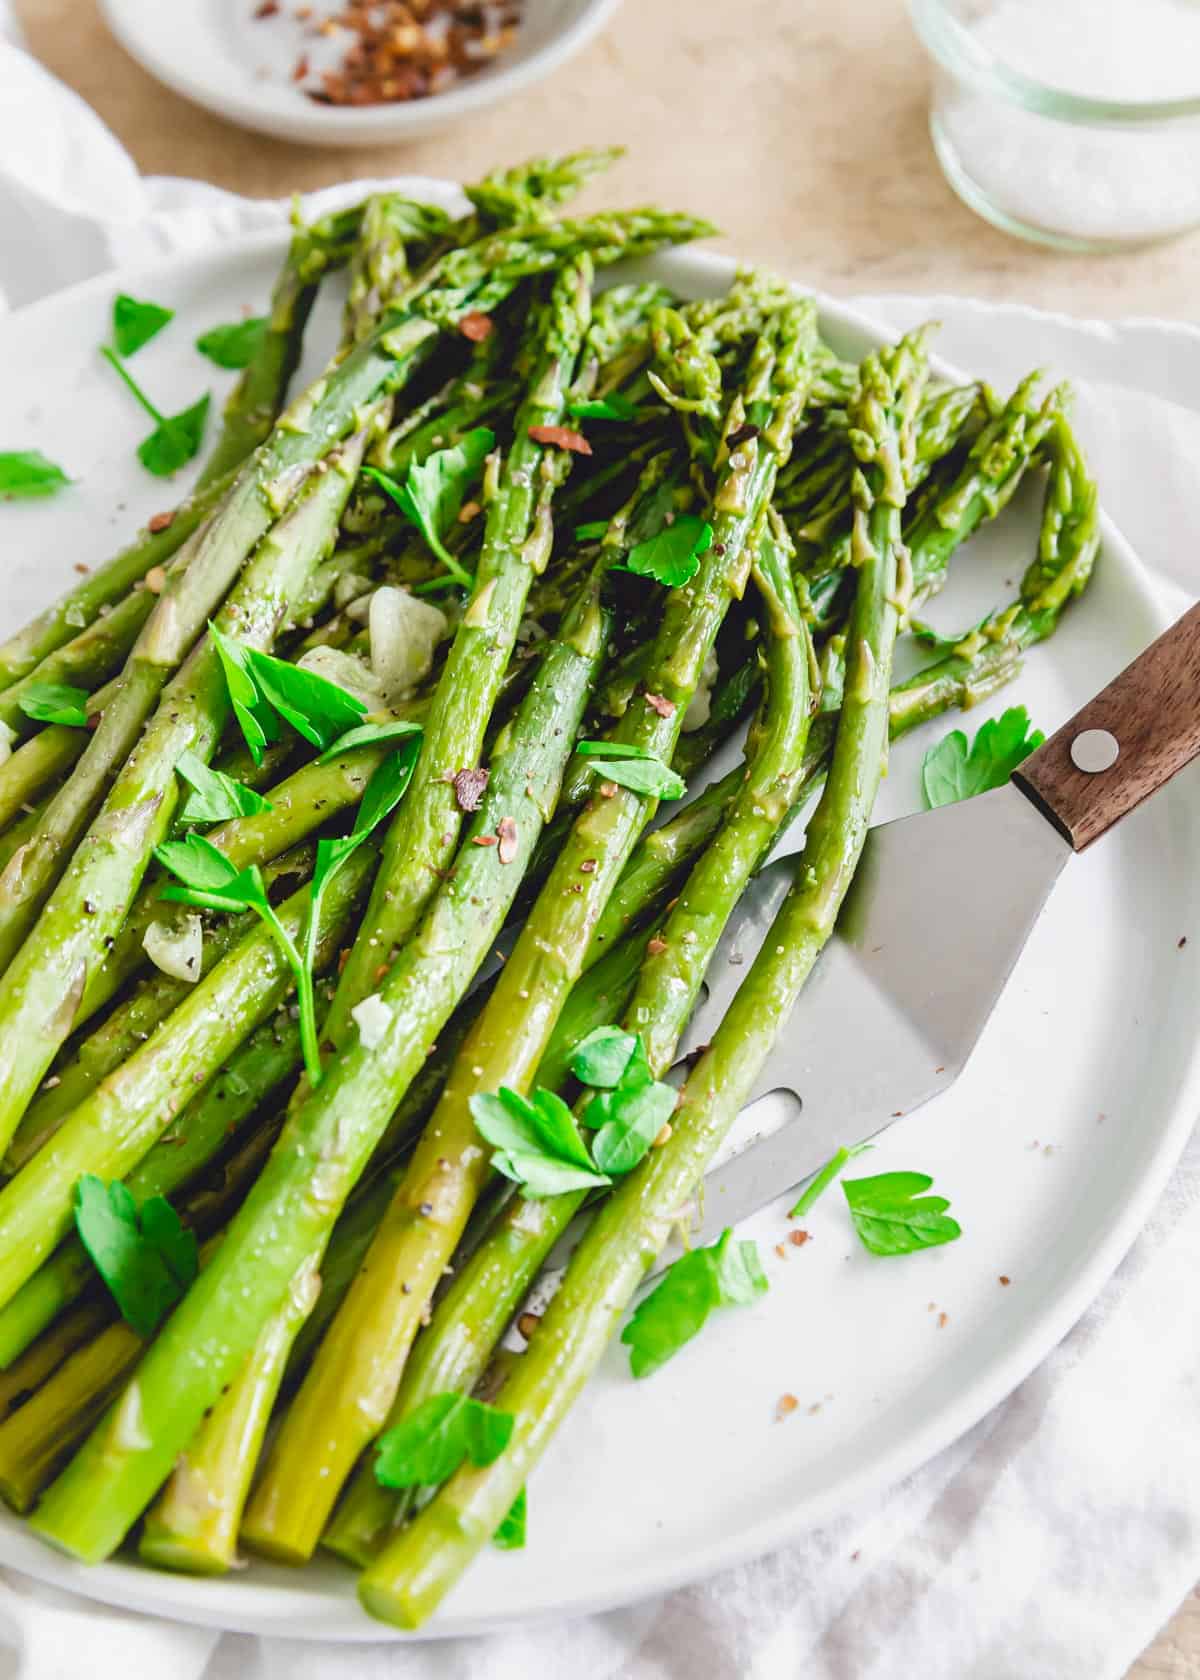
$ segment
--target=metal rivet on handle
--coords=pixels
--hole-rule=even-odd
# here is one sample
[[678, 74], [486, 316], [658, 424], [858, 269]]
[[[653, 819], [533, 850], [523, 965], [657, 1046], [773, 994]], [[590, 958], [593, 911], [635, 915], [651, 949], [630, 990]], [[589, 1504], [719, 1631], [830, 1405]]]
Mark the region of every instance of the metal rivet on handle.
[[1092, 729], [1083, 732], [1074, 739], [1070, 748], [1070, 756], [1077, 769], [1090, 774], [1102, 772], [1110, 768], [1116, 762], [1120, 750], [1118, 741], [1108, 730]]

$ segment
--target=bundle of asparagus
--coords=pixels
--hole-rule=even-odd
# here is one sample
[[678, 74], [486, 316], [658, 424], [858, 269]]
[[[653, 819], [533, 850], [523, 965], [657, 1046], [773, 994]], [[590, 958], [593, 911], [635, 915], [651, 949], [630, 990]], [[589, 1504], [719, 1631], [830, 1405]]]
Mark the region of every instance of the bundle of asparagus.
[[[164, 1568], [219, 1573], [245, 1549], [300, 1564], [321, 1544], [362, 1569], [360, 1597], [372, 1615], [417, 1626], [486, 1542], [520, 1543], [526, 1479], [598, 1359], [754, 1081], [834, 924], [868, 827], [889, 738], [995, 691], [1087, 582], [1097, 545], [1096, 495], [1068, 424], [1068, 395], [931, 382], [923, 333], [848, 368], [822, 343], [813, 305], [767, 275], [742, 273], [725, 296], [689, 303], [612, 266], [710, 230], [654, 209], [566, 220], [558, 208], [610, 153], [537, 162], [483, 181], [458, 220], [387, 195], [294, 235], [263, 331], [198, 487], [177, 510], [0, 648], [0, 718], [17, 744], [0, 769], [0, 1491], [48, 1541], [89, 1562], [107, 1557], [137, 1529], [142, 1557]], [[905, 682], [893, 682], [893, 649], [975, 528], [999, 514], [1032, 468], [1046, 480], [1042, 541], [1015, 599]], [[817, 795], [792, 892], [725, 1020], [678, 1090], [664, 1082], [724, 926], [779, 833]], [[287, 400], [315, 290], [339, 266], [350, 270], [343, 342], [320, 380]], [[558, 1290], [520, 1355], [502, 1343], [557, 1239], [580, 1212], [591, 1217]], [[72, 685], [78, 715], [56, 721], [34, 702], [47, 684]], [[749, 718], [741, 763], [715, 781], [706, 769]], [[752, 1259], [722, 1247], [730, 1291], [757, 1287]], [[507, 958], [489, 973], [492, 947], [511, 924]], [[661, 800], [683, 802], [651, 829]]]

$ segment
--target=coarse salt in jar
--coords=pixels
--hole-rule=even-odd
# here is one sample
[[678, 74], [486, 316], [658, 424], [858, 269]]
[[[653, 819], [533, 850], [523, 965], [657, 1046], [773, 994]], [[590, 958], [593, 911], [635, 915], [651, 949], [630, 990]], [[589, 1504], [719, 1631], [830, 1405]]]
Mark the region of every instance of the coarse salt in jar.
[[1170, 238], [1200, 226], [1200, 0], [911, 0], [914, 23], [936, 66], [930, 127], [936, 152], [950, 184], [972, 208], [999, 227], [1027, 238], [1082, 251], [1114, 250]]

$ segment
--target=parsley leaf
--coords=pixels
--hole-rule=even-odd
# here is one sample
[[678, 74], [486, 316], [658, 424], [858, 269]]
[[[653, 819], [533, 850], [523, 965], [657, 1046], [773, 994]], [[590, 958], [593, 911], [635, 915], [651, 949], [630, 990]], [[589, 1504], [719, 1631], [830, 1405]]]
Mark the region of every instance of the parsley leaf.
[[789, 1218], [801, 1217], [808, 1212], [852, 1158], [871, 1150], [873, 1145], [866, 1143], [851, 1147], [840, 1147], [835, 1153], [810, 1179], [798, 1200], [789, 1212]]
[[271, 803], [254, 790], [222, 772], [211, 768], [202, 758], [189, 749], [180, 756], [176, 766], [179, 773], [193, 790], [181, 812], [182, 821], [197, 823], [221, 822], [272, 810]]
[[412, 463], [402, 485], [376, 467], [364, 467], [364, 474], [381, 487], [419, 531], [455, 581], [469, 589], [474, 579], [446, 549], [442, 536], [454, 522], [495, 440], [492, 430], [481, 426], [467, 433], [457, 445], [431, 453], [424, 461]]
[[577, 1044], [572, 1054], [571, 1071], [581, 1083], [597, 1088], [612, 1088], [618, 1084], [638, 1045], [638, 1037], [609, 1024], [596, 1028]]
[[499, 1172], [522, 1185], [527, 1195], [534, 1198], [556, 1195], [583, 1188], [606, 1185], [611, 1181], [596, 1169], [569, 1107], [556, 1094], [538, 1087], [529, 1099], [503, 1085], [496, 1093], [480, 1093], [470, 1098], [470, 1109], [478, 1132], [495, 1147], [492, 1162]]
[[63, 470], [38, 450], [0, 452], [0, 497], [28, 499], [50, 495], [71, 482]]
[[970, 746], [963, 730], [952, 731], [925, 754], [922, 766], [922, 783], [928, 807], [940, 807], [1006, 784], [1015, 769], [1046, 739], [1041, 731], [1033, 728], [1025, 706], [1006, 709], [1001, 717], [983, 723]]
[[36, 682], [29, 685], [18, 697], [19, 709], [27, 716], [37, 721], [74, 727], [87, 727], [86, 703], [89, 697], [86, 690], [61, 683]]
[[636, 1035], [632, 1052], [614, 1087], [599, 1092], [591, 1099], [583, 1116], [584, 1125], [593, 1130], [592, 1155], [600, 1171], [615, 1177], [628, 1173], [640, 1162], [675, 1109], [678, 1093], [671, 1085], [654, 1080], [640, 1035]]
[[262, 764], [264, 746], [279, 738], [279, 730], [275, 714], [263, 700], [249, 672], [246, 647], [224, 634], [211, 620], [207, 629], [218, 654], [234, 714], [255, 764]]
[[189, 1286], [199, 1270], [196, 1234], [183, 1228], [178, 1215], [167, 1200], [159, 1195], [147, 1199], [140, 1207], [126, 1185], [117, 1180], [107, 1186], [98, 1178], [86, 1173], [76, 1185], [75, 1221], [79, 1237], [117, 1304], [123, 1318], [139, 1336], [147, 1339]]
[[622, 1332], [621, 1341], [630, 1347], [630, 1368], [635, 1379], [653, 1374], [701, 1330], [713, 1310], [722, 1305], [746, 1305], [769, 1287], [758, 1256], [757, 1245], [752, 1241], [734, 1241], [732, 1231], [727, 1228], [713, 1245], [689, 1251], [671, 1266], [653, 1292], [641, 1302]]
[[945, 1213], [950, 1203], [944, 1197], [922, 1195], [932, 1184], [932, 1178], [920, 1172], [893, 1172], [856, 1180], [844, 1180], [842, 1186], [856, 1230], [863, 1243], [872, 1253], [883, 1256], [904, 1254], [956, 1240], [961, 1234], [961, 1226]]
[[637, 412], [636, 405], [620, 392], [614, 391], [604, 397], [585, 400], [566, 404], [569, 414], [575, 419], [596, 419], [618, 421], [628, 421], [634, 419]]
[[163, 417], [156, 428], [137, 448], [138, 457], [147, 470], [159, 477], [170, 476], [193, 459], [201, 447], [210, 400], [207, 392], [199, 401], [174, 416]]
[[576, 753], [591, 760], [590, 767], [598, 776], [642, 795], [675, 800], [686, 794], [686, 783], [680, 776], [647, 750], [622, 743], [585, 740], [576, 744]]
[[317, 763], [323, 763], [361, 746], [421, 734], [421, 725], [410, 721], [391, 720], [375, 723], [365, 723], [347, 731], [336, 739], [317, 759]]
[[417, 1486], [435, 1486], [447, 1480], [465, 1461], [482, 1468], [492, 1463], [508, 1445], [514, 1425], [512, 1414], [454, 1391], [429, 1396], [397, 1425], [380, 1436], [375, 1461], [375, 1476], [382, 1486], [399, 1489]]
[[119, 294], [114, 300], [112, 316], [113, 324], [113, 343], [117, 354], [124, 358], [131, 357], [175, 317], [173, 310], [149, 301], [138, 300], [126, 294]]
[[240, 871], [217, 847], [194, 830], [180, 840], [164, 842], [155, 848], [155, 857], [177, 880], [161, 889], [162, 899], [227, 913], [251, 910], [267, 925], [295, 980], [305, 1067], [311, 1084], [319, 1084], [321, 1076], [312, 971], [278, 917], [268, 895], [261, 871], [255, 864]]
[[333, 682], [313, 672], [253, 648], [247, 648], [246, 663], [249, 674], [266, 702], [307, 741], [323, 750], [360, 721], [367, 711], [365, 703]]
[[317, 674], [236, 641], [210, 622], [209, 631], [220, 658], [231, 703], [245, 741], [256, 763], [261, 763], [263, 747], [279, 735], [276, 717], [281, 717], [314, 746], [327, 750], [350, 730], [358, 726], [367, 708], [363, 702], [336, 684]]
[[494, 1545], [501, 1549], [523, 1549], [526, 1543], [526, 1528], [527, 1502], [526, 1491], [523, 1487], [492, 1537]]
[[989, 623], [991, 615], [988, 614], [966, 630], [956, 634], [943, 634], [930, 625], [919, 620], [909, 620], [908, 629], [915, 639], [932, 650], [944, 655], [952, 654], [956, 648], [973, 637]]
[[608, 529], [608, 521], [598, 520], [576, 526], [574, 532], [574, 539], [579, 542], [586, 542], [603, 539]]
[[195, 340], [195, 348], [221, 368], [236, 370], [244, 369], [258, 352], [268, 325], [266, 316], [215, 326]]
[[689, 581], [699, 569], [700, 558], [711, 546], [713, 539], [713, 527], [696, 515], [683, 514], [631, 549], [621, 569], [651, 578], [668, 587], [677, 587]]

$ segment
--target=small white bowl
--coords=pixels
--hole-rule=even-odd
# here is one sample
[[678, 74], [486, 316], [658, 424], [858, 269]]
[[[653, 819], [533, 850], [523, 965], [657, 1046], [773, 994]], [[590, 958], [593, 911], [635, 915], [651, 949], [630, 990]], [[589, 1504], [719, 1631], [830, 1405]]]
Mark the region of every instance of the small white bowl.
[[273, 27], [270, 21], [253, 23], [249, 0], [103, 0], [100, 7], [115, 38], [150, 74], [177, 93], [235, 123], [295, 142], [342, 147], [389, 144], [432, 132], [529, 88], [582, 48], [615, 11], [620, 0], [524, 0], [523, 18], [515, 43], [491, 65], [443, 93], [415, 101], [356, 108], [330, 107], [315, 102], [287, 78], [287, 66], [281, 63], [274, 77], [263, 76], [252, 58], [257, 47], [261, 57], [271, 45], [266, 37], [250, 33]]

